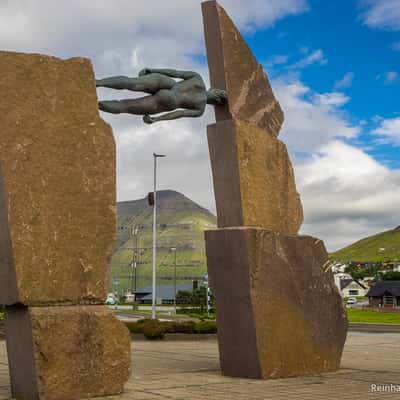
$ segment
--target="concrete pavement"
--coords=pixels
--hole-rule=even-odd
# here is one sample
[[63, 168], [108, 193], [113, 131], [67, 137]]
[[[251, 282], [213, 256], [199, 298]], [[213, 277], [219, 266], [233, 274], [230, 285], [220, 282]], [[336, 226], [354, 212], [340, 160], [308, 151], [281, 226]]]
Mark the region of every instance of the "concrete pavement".
[[[189, 400], [207, 399], [218, 400], [335, 400], [396, 399], [400, 399], [400, 334], [366, 334], [350, 332], [346, 343], [341, 370], [337, 373], [325, 374], [318, 376], [264, 381], [228, 378], [220, 375], [217, 345], [216, 339], [192, 341], [165, 341], [153, 342], [141, 340], [133, 342], [132, 360], [134, 368], [133, 373], [124, 393], [110, 399], [121, 400], [158, 400], [162, 399]], [[9, 399], [9, 382], [5, 346], [5, 342], [0, 342], [0, 400]], [[391, 384], [395, 386], [381, 386]]]

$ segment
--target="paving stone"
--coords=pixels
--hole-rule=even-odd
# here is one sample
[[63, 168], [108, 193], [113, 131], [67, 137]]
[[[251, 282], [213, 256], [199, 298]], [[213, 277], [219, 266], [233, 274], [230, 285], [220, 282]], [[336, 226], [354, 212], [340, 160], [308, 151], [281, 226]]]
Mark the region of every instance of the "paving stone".
[[[308, 377], [285, 379], [261, 380], [223, 377], [215, 360], [218, 356], [218, 346], [216, 341], [162, 341], [158, 342], [142, 341], [132, 342], [132, 351], [134, 355], [133, 373], [123, 394], [117, 396], [98, 398], [102, 400], [157, 400], [164, 399], [175, 400], [179, 399], [190, 400], [202, 399], [225, 400], [339, 400], [358, 400], [399, 399], [399, 393], [371, 393], [371, 384], [400, 383], [400, 334], [360, 334], [356, 332], [349, 332], [344, 350], [341, 369], [335, 373], [326, 373]], [[10, 399], [9, 390], [3, 388], [10, 384], [7, 378], [0, 377], [0, 400]], [[180, 368], [173, 372], [169, 370], [167, 365], [172, 353], [180, 361]], [[0, 341], [0, 361], [5, 359], [5, 343]], [[152, 358], [156, 353], [159, 360], [165, 361], [159, 368]], [[207, 359], [209, 368], [206, 372], [200, 370]]]

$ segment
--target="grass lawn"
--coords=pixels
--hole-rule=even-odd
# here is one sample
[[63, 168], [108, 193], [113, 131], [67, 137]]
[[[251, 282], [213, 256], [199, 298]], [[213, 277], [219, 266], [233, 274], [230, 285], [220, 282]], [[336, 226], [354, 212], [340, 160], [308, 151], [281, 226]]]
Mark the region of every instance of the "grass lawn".
[[372, 323], [393, 324], [400, 324], [400, 313], [388, 313], [373, 311], [355, 309], [351, 308], [347, 308], [347, 315], [348, 313], [349, 322], [358, 323]]

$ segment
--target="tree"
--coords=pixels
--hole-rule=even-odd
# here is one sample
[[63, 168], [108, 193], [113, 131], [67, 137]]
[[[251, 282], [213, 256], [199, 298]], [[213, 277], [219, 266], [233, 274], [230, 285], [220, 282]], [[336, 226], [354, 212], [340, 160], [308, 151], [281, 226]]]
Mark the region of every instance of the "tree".
[[194, 291], [192, 297], [192, 304], [195, 306], [199, 307], [199, 312], [204, 312], [206, 308], [207, 296], [206, 287], [202, 286], [195, 290]]
[[400, 272], [390, 271], [382, 275], [382, 280], [387, 281], [399, 281], [400, 279]]
[[192, 302], [192, 293], [189, 291], [181, 291], [181, 290], [177, 292], [176, 299], [177, 304], [184, 305], [190, 305]]

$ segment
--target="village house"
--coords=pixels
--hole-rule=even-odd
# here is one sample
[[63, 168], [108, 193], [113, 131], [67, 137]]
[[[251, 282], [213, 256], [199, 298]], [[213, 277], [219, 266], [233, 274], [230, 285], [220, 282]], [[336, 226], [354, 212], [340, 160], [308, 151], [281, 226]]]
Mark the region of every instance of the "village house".
[[344, 273], [334, 274], [335, 283], [338, 288], [340, 293], [343, 298], [352, 297], [365, 296], [368, 290], [367, 286], [363, 285], [362, 283], [358, 281], [353, 279], [350, 274]]
[[386, 308], [400, 308], [400, 281], [379, 281], [368, 291], [367, 296], [369, 299], [369, 304], [371, 307]]

